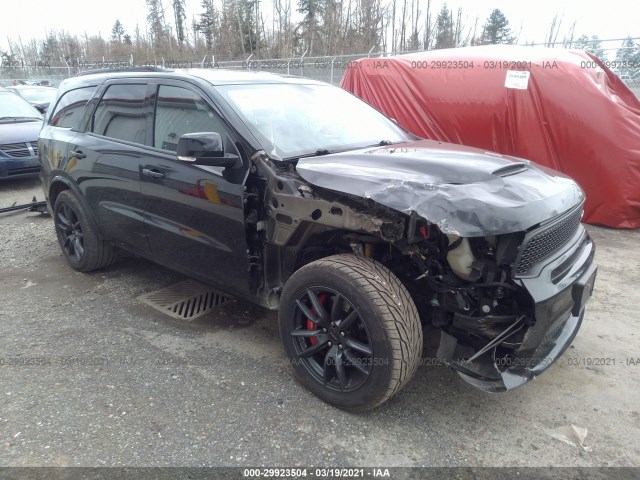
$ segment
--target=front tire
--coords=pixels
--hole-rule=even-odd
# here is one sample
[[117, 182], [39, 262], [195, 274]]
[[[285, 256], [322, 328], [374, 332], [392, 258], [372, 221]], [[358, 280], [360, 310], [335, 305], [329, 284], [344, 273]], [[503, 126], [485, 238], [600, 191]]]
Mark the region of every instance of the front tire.
[[117, 261], [118, 251], [115, 247], [101, 239], [90, 221], [87, 213], [76, 196], [70, 190], [64, 190], [57, 196], [54, 207], [54, 220], [57, 237], [63, 253], [71, 267], [82, 272], [87, 272], [107, 267]]
[[421, 356], [423, 335], [417, 309], [406, 289], [392, 272], [380, 263], [362, 256], [345, 254], [328, 257], [311, 263], [301, 268], [292, 275], [284, 287], [280, 301], [279, 316], [280, 331], [284, 346], [299, 381], [321, 399], [337, 407], [352, 411], [361, 411], [376, 407], [398, 392], [414, 374]]

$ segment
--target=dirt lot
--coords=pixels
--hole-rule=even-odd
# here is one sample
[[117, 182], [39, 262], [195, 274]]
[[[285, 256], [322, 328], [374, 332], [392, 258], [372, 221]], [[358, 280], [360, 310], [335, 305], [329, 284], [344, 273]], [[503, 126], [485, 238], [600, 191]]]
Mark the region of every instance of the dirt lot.
[[[508, 394], [490, 395], [473, 389], [446, 367], [428, 365], [437, 348], [437, 334], [428, 332], [425, 341], [425, 361], [408, 387], [381, 408], [366, 414], [348, 414], [322, 403], [294, 382], [278, 337], [276, 315], [243, 302], [232, 302], [192, 322], [173, 320], [139, 301], [137, 296], [182, 281], [182, 276], [137, 258], [124, 259], [107, 271], [91, 274], [76, 273], [67, 266], [56, 242], [51, 218], [22, 212], [0, 215], [0, 393], [3, 407], [0, 411], [0, 466], [239, 466], [275, 465], [376, 466], [640, 466], [640, 315], [640, 232], [588, 227], [597, 243], [598, 280], [582, 329], [564, 357], [536, 381]], [[42, 195], [35, 180], [0, 184], [0, 207]], [[550, 431], [573, 424], [587, 429], [586, 450], [551, 438]]]

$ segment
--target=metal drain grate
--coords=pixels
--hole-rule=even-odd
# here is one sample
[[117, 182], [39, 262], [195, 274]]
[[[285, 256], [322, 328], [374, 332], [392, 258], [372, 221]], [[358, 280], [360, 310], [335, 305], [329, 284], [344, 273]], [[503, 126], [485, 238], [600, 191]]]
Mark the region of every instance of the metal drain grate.
[[153, 292], [139, 296], [138, 299], [147, 304], [176, 319], [191, 320], [207, 313], [229, 300], [231, 298], [208, 286], [192, 280], [187, 280], [172, 286]]

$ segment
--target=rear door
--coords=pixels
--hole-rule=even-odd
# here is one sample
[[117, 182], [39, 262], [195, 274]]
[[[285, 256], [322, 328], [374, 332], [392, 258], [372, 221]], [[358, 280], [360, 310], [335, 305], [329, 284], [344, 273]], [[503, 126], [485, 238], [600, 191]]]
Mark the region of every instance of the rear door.
[[[69, 145], [77, 134], [86, 105], [96, 91], [97, 85], [77, 88], [67, 91], [60, 98], [51, 113], [46, 119], [40, 134], [38, 144], [39, 157], [43, 176], [47, 179], [52, 171], [59, 170], [69, 173], [77, 166], [77, 159], [70, 159], [68, 155]], [[48, 185], [49, 181], [44, 181], [43, 186]], [[49, 192], [44, 192], [47, 197]]]
[[86, 126], [86, 131], [75, 136], [70, 145], [69, 156], [79, 170], [76, 174], [77, 181], [105, 237], [118, 245], [143, 254], [148, 253], [143, 214], [144, 210], [140, 188], [140, 166], [146, 145], [150, 143], [150, 134], [152, 127], [148, 84], [145, 80], [127, 79], [107, 82]]
[[248, 293], [248, 263], [243, 204], [243, 183], [248, 167], [248, 159], [243, 157], [243, 166], [236, 169], [193, 165], [177, 160], [176, 149], [179, 137], [185, 133], [204, 132], [217, 132], [222, 136], [226, 156], [241, 156], [237, 135], [223, 119], [211, 101], [198, 87], [179, 80], [158, 81], [152, 142], [143, 159], [141, 189], [144, 199], [147, 235], [153, 257], [162, 263], [197, 277], [206, 282], [219, 285], [229, 292]]

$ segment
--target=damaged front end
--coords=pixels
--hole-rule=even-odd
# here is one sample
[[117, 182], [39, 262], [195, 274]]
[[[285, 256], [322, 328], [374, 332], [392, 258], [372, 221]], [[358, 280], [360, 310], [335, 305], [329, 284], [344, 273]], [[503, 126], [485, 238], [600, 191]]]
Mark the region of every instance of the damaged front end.
[[591, 294], [596, 274], [596, 266], [592, 263], [595, 247], [579, 220], [582, 212], [581, 205], [551, 221], [534, 229], [524, 235], [512, 234], [495, 237], [495, 248], [491, 248], [493, 239], [470, 239], [477, 246], [473, 251], [472, 271], [479, 277], [471, 285], [440, 292], [440, 299], [444, 299], [441, 341], [437, 355], [454, 369], [468, 382], [485, 391], [498, 392], [513, 389], [533, 379], [549, 367], [571, 344], [582, 322], [585, 304]]
[[549, 221], [538, 225], [526, 232], [469, 238], [443, 233], [436, 225], [411, 217], [409, 229], [414, 234], [396, 256], [389, 254], [383, 261], [394, 268], [408, 286], [422, 316], [441, 330], [441, 340], [437, 356], [473, 385], [488, 392], [506, 391], [527, 383], [548, 368], [572, 342], [582, 322], [585, 304], [591, 294], [597, 269], [592, 263], [595, 247], [580, 221], [582, 204]]
[[573, 181], [555, 172], [542, 169], [528, 162], [461, 147], [443, 146], [425, 142], [424, 148], [374, 149], [331, 158], [300, 160], [297, 170], [302, 177], [314, 185], [383, 205], [406, 215], [406, 229], [403, 237], [390, 242], [365, 240], [363, 252], [388, 266], [403, 282], [410, 292], [423, 319], [442, 330], [438, 356], [472, 385], [489, 392], [506, 391], [527, 383], [548, 368], [570, 345], [582, 322], [584, 306], [592, 291], [597, 269], [593, 262], [595, 247], [581, 222], [584, 195]]

